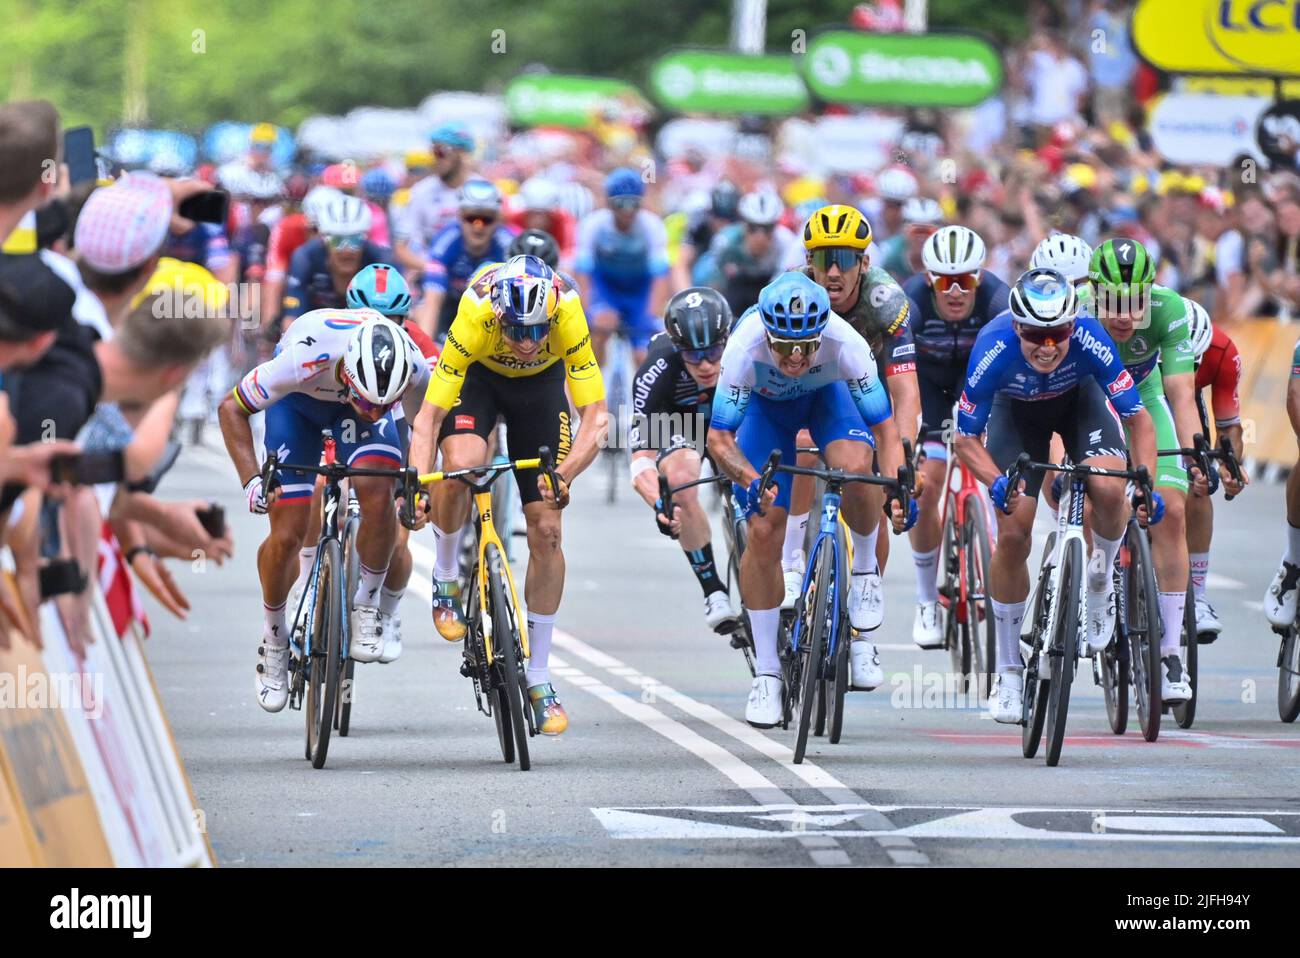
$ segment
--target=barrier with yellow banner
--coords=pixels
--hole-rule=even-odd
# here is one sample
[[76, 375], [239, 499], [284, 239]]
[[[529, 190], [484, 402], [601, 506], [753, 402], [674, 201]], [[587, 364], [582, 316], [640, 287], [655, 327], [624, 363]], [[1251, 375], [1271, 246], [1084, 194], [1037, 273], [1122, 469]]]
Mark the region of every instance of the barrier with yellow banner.
[[1132, 17], [1132, 39], [1137, 52], [1154, 67], [1174, 74], [1240, 74], [1262, 76], [1300, 76], [1300, 19], [1295, 2], [1280, 0], [1140, 0]]
[[1272, 319], [1259, 319], [1236, 324], [1225, 329], [1236, 345], [1242, 361], [1239, 391], [1246, 457], [1262, 464], [1288, 468], [1296, 464], [1297, 446], [1287, 413], [1286, 400], [1293, 351], [1300, 334], [1300, 324], [1284, 324]]

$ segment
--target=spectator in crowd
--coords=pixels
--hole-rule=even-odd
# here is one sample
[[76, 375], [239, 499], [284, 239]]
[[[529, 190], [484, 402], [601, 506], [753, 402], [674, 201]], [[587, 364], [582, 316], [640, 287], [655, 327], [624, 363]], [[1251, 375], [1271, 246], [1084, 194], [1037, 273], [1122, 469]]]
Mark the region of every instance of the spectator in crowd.
[[1028, 121], [1035, 130], [1039, 146], [1047, 142], [1056, 126], [1062, 123], [1079, 124], [1088, 92], [1088, 75], [1079, 60], [1071, 54], [1060, 35], [1053, 31], [1044, 31], [1035, 38], [1028, 55], [1025, 76], [1029, 98]]
[[1092, 107], [1094, 124], [1106, 129], [1113, 123], [1123, 121], [1132, 95], [1132, 84], [1139, 63], [1131, 45], [1128, 30], [1129, 10], [1123, 0], [1093, 0], [1087, 40], [1089, 56], [1089, 75], [1093, 84]]
[[60, 123], [58, 113], [50, 103], [43, 101], [19, 101], [0, 105], [0, 242], [4, 241], [28, 213], [44, 203], [53, 192], [59, 171], [56, 167], [60, 153]]
[[457, 218], [457, 192], [471, 174], [470, 159], [475, 147], [474, 138], [462, 124], [444, 122], [429, 134], [434, 161], [433, 173], [411, 186], [408, 200], [399, 219], [392, 224], [394, 251], [403, 267], [417, 271], [424, 268], [428, 251], [434, 237]]

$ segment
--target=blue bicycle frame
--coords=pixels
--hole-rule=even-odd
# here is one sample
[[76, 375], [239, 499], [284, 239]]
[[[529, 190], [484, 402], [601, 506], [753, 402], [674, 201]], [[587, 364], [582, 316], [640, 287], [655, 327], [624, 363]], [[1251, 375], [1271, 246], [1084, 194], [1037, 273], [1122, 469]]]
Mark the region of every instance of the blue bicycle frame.
[[[809, 587], [816, 574], [820, 553], [823, 548], [831, 548], [834, 556], [832, 567], [834, 571], [828, 608], [832, 610], [833, 620], [830, 625], [825, 653], [827, 660], [834, 661], [842, 622], [840, 584], [845, 578], [845, 546], [839, 521], [842, 493], [828, 489], [823, 495], [819, 528], [807, 562], [801, 589], [801, 595], [807, 595]], [[791, 648], [796, 654], [800, 648], [800, 639], [804, 621], [803, 616], [797, 616], [791, 634]], [[817, 668], [819, 664], [809, 663], [810, 667]]]

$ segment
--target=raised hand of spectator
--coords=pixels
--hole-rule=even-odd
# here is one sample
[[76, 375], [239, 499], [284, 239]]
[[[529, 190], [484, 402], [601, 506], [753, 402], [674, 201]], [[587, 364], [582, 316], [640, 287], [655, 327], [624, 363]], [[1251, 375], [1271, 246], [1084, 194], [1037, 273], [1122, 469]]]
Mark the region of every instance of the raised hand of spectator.
[[191, 607], [189, 600], [179, 588], [174, 578], [161, 557], [149, 549], [141, 549], [134, 552], [131, 561], [131, 568], [141, 582], [154, 598], [178, 619], [185, 620]]
[[153, 530], [160, 533], [162, 537], [150, 535], [150, 540], [159, 553], [177, 558], [191, 559], [196, 549], [220, 565], [233, 554], [233, 542], [229, 528], [221, 538], [212, 537], [198, 520], [198, 513], [207, 509], [209, 505], [204, 499], [177, 502], [161, 503], [152, 521]]

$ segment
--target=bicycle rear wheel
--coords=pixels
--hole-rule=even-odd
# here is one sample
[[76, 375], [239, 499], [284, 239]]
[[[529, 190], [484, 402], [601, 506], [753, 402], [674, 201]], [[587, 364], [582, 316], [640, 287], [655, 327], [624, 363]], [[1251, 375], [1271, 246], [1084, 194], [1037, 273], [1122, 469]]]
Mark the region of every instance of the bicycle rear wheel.
[[1182, 662], [1191, 690], [1191, 697], [1188, 701], [1172, 706], [1172, 713], [1179, 727], [1183, 729], [1189, 729], [1194, 721], [1196, 710], [1198, 675], [1198, 643], [1195, 613], [1195, 599], [1193, 591], [1189, 584], [1186, 596], [1184, 618], [1180, 641]]
[[312, 766], [318, 769], [325, 766], [343, 668], [341, 655], [347, 605], [344, 594], [345, 583], [340, 542], [328, 538], [320, 547], [320, 563], [318, 572], [316, 613], [312, 622], [311, 649], [305, 716], [308, 751]]
[[1121, 735], [1125, 733], [1127, 727], [1129, 700], [1129, 666], [1127, 656], [1127, 641], [1121, 635], [1117, 636], [1099, 657], [1101, 682], [1107, 713], [1109, 727], [1114, 734]]
[[987, 583], [987, 575], [991, 562], [991, 545], [986, 516], [981, 502], [976, 495], [968, 497], [964, 533], [966, 620], [971, 658], [970, 667], [975, 680], [983, 685], [983, 696], [987, 697], [996, 667], [996, 640], [995, 619]]
[[949, 493], [946, 504], [939, 557], [939, 578], [938, 587], [941, 607], [944, 611], [944, 644], [950, 656], [951, 666], [960, 676], [967, 676], [969, 669], [969, 635], [963, 626], [964, 608], [961, 597], [962, 549], [956, 522], [956, 496]]
[[[798, 623], [798, 638], [796, 660], [801, 661], [799, 716], [794, 760], [796, 764], [802, 763], [806, 750], [815, 698], [824, 673], [824, 659], [833, 611], [831, 604], [834, 575], [834, 549], [824, 541], [816, 549], [816, 571], [810, 583], [814, 592], [811, 611]], [[805, 604], [809, 597], [807, 591], [804, 596]]]
[[1294, 624], [1287, 629], [1281, 643], [1278, 662], [1279, 671], [1278, 702], [1279, 718], [1285, 723], [1293, 723], [1300, 714], [1300, 634]]
[[524, 710], [531, 710], [522, 660], [522, 640], [515, 607], [506, 584], [503, 557], [494, 543], [487, 543], [485, 557], [489, 578], [494, 683], [500, 691], [496, 705], [505, 707], [509, 714], [509, 724], [513, 733], [516, 753], [520, 770], [527, 771], [531, 766], [528, 743], [531, 726], [525, 719]]
[[1131, 680], [1141, 730], [1146, 741], [1153, 742], [1158, 738], [1163, 709], [1159, 649], [1161, 634], [1157, 587], [1148, 537], [1137, 521], [1130, 519], [1125, 540], [1129, 553], [1129, 564], [1126, 575], [1126, 608]]
[[1057, 609], [1050, 651], [1052, 665], [1047, 707], [1046, 728], [1047, 747], [1045, 758], [1047, 766], [1058, 765], [1064, 737], [1079, 640], [1079, 605], [1082, 592], [1084, 572], [1082, 542], [1075, 539], [1068, 542], [1063, 555], [1060, 593], [1055, 599]]
[[[344, 528], [344, 542], [343, 551], [346, 574], [345, 599], [346, 605], [350, 606], [350, 598], [355, 595], [359, 577], [359, 556], [356, 546], [356, 538], [360, 522], [359, 515], [355, 516], [349, 515]], [[341, 737], [346, 737], [349, 733], [355, 685], [355, 661], [348, 656], [345, 660], [344, 673], [338, 701], [338, 715], [335, 725]]]
[[[831, 665], [833, 674], [826, 679], [825, 688], [830, 695], [831, 707], [828, 739], [831, 744], [838, 744], [842, 734], [845, 696], [848, 690], [850, 678], [850, 655], [852, 631], [847, 618], [847, 597], [843, 589], [836, 589], [835, 603], [836, 625], [834, 633], [836, 637], [834, 655]], [[845, 528], [842, 524], [837, 532], [841, 556], [848, 555]]]

